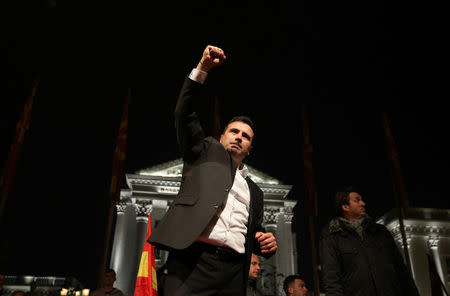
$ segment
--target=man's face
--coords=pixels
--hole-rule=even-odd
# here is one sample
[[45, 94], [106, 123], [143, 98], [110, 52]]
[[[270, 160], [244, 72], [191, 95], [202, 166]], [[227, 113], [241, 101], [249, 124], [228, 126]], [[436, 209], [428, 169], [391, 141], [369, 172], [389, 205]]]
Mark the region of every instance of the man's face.
[[114, 283], [116, 279], [116, 277], [114, 273], [112, 272], [107, 272], [105, 273], [104, 282], [104, 286], [112, 286]]
[[356, 192], [351, 192], [349, 195], [349, 204], [347, 205], [343, 205], [343, 209], [345, 214], [348, 218], [350, 220], [355, 220], [363, 218], [366, 214], [365, 205], [360, 194]]
[[299, 279], [295, 279], [294, 285], [293, 288], [288, 288], [293, 290], [291, 295], [296, 296], [306, 296], [307, 294], [308, 289], [307, 289], [305, 284], [303, 280]]
[[243, 122], [236, 121], [229, 124], [226, 129], [224, 133], [220, 136], [220, 142], [224, 147], [228, 151], [234, 156], [241, 160], [245, 158], [250, 152], [252, 147], [251, 145], [254, 134], [250, 126]]
[[252, 254], [250, 268], [249, 272], [249, 276], [256, 278], [259, 276], [260, 269], [260, 261], [259, 259], [256, 255]]

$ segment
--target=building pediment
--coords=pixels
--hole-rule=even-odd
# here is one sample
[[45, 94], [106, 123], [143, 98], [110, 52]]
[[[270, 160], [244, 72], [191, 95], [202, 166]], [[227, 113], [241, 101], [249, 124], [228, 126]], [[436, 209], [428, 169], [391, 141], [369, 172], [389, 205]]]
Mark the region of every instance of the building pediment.
[[[183, 163], [181, 158], [175, 160], [167, 162], [148, 168], [137, 171], [135, 174], [127, 174], [126, 177], [128, 186], [133, 192], [133, 196], [140, 195], [145, 196], [158, 194], [162, 198], [171, 199], [178, 191], [180, 184], [183, 166]], [[280, 181], [252, 167], [247, 165], [249, 172], [249, 176], [261, 189], [263, 191], [265, 200], [281, 200], [285, 199], [287, 195], [292, 188], [292, 185], [285, 185]], [[127, 191], [123, 190], [121, 194], [122, 198], [126, 198]]]
[[[154, 176], [169, 177], [181, 177], [182, 173], [183, 166], [183, 162], [181, 158], [175, 160], [167, 162], [145, 169], [140, 170], [135, 174], [142, 175]], [[258, 170], [251, 166], [247, 165], [249, 172], [249, 176], [255, 183], [266, 184], [282, 184], [282, 182]]]

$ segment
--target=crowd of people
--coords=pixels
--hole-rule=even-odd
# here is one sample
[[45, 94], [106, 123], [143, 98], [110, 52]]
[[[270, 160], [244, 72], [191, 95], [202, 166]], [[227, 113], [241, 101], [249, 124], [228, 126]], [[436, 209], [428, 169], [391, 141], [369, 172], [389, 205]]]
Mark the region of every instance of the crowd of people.
[[[257, 282], [260, 275], [261, 267], [261, 263], [260, 259], [257, 255], [252, 253], [248, 279], [246, 296], [261, 296], [265, 295], [258, 286]], [[297, 274], [286, 276], [283, 283], [283, 290], [286, 296], [306, 296], [308, 291], [304, 280], [301, 276]]]

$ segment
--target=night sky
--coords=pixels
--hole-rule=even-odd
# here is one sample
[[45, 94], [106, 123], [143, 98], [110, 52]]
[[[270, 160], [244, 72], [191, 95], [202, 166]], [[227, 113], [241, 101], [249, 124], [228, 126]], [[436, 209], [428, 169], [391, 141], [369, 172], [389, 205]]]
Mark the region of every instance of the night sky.
[[[228, 60], [208, 77], [209, 86], [220, 102], [220, 117], [223, 123], [233, 115], [246, 114], [253, 118], [256, 127], [254, 149], [246, 163], [294, 188], [287, 198], [298, 199], [295, 215], [295, 227], [307, 244], [304, 173], [301, 160], [302, 130], [300, 112], [302, 104], [306, 105], [314, 151], [313, 160], [319, 207], [318, 228], [331, 217], [331, 200], [336, 189], [347, 184], [355, 184], [360, 187], [370, 215], [377, 218], [394, 206], [390, 166], [381, 118], [382, 110], [388, 115], [397, 147], [409, 201], [412, 207], [448, 207], [447, 189], [449, 162], [447, 139], [448, 115], [439, 88], [440, 80], [430, 65], [439, 61], [439, 51], [432, 41], [437, 32], [434, 26], [412, 16], [411, 12], [419, 12], [418, 8], [385, 1], [369, 2], [354, 1], [340, 2], [295, 1], [259, 2], [235, 5], [224, 3], [181, 4], [137, 1], [115, 1], [108, 3], [79, 3], [56, 16], [56, 8], [45, 2], [4, 9], [2, 17], [0, 126], [1, 132], [0, 161], [3, 168], [25, 100], [36, 77], [41, 78], [33, 106], [31, 126], [25, 137], [14, 189], [8, 200], [0, 240], [2, 244], [1, 272], [8, 274], [74, 276], [90, 289], [95, 287], [102, 257], [113, 155], [123, 106], [129, 87], [131, 92], [125, 174], [178, 158], [173, 119], [173, 112], [178, 92], [185, 77], [197, 63], [206, 45], [211, 44], [223, 48]], [[309, 266], [300, 266], [300, 271], [308, 278]], [[212, 124], [212, 115], [205, 117], [205, 124]]]

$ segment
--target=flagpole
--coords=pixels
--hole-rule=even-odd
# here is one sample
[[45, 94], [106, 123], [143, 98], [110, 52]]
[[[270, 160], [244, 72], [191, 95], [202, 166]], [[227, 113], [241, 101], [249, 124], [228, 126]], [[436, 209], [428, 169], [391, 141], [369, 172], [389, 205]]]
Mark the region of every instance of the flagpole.
[[308, 218], [311, 247], [311, 253], [312, 265], [314, 288], [314, 296], [320, 296], [320, 288], [318, 272], [318, 264], [316, 248], [315, 222], [315, 218], [318, 214], [317, 201], [317, 196], [314, 179], [314, 174], [312, 164], [312, 157], [313, 147], [310, 138], [310, 133], [305, 104], [303, 103], [301, 112], [302, 116], [303, 146], [302, 144], [302, 157], [305, 171], [306, 187], [306, 204], [309, 220]]
[[401, 168], [395, 143], [390, 127], [389, 121], [386, 112], [382, 112], [382, 119], [383, 125], [385, 132], [388, 149], [388, 153], [392, 161], [392, 165], [390, 168], [391, 176], [393, 180], [393, 188], [397, 210], [398, 210], [399, 225], [402, 239], [403, 248], [405, 256], [405, 260], [410, 273], [412, 274], [412, 269], [408, 246], [406, 234], [404, 224], [404, 220], [407, 216], [409, 211], [409, 205], [401, 171]]
[[6, 206], [6, 201], [9, 196], [12, 189], [20, 156], [20, 153], [25, 133], [29, 129], [31, 118], [31, 111], [33, 104], [34, 99], [40, 80], [38, 76], [34, 81], [29, 95], [27, 99], [25, 104], [24, 109], [18, 122], [16, 126], [16, 134], [12, 144], [11, 143], [10, 149], [7, 160], [0, 179], [1, 194], [0, 209], [0, 225], [4, 224], [3, 223], [4, 210]]
[[103, 276], [106, 269], [111, 247], [111, 241], [115, 206], [120, 200], [120, 194], [122, 183], [124, 165], [126, 154], [126, 146], [128, 122], [128, 108], [131, 96], [131, 89], [128, 89], [128, 93], [125, 102], [118, 134], [116, 147], [114, 153], [109, 198], [109, 206], [108, 211], [103, 254], [99, 272], [99, 277], [98, 286], [103, 287]]

